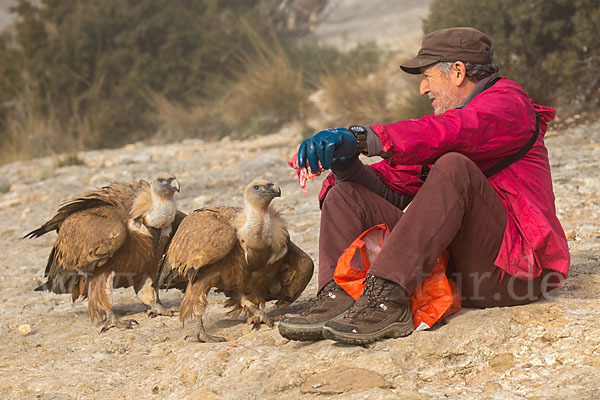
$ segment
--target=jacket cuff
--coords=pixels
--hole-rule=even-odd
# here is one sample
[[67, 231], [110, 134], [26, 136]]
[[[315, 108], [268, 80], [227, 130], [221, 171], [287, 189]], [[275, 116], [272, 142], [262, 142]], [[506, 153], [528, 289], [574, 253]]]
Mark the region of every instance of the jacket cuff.
[[367, 138], [367, 150], [366, 155], [370, 157], [375, 156], [379, 156], [383, 158], [387, 158], [391, 156], [391, 154], [383, 151], [382, 148], [382, 142], [378, 135], [375, 133], [371, 127], [366, 127], [367, 133], [366, 132]]
[[381, 143], [381, 150], [387, 154], [392, 154], [391, 148], [394, 146], [384, 126], [385, 125], [377, 124], [370, 126], [371, 131], [378, 137]]

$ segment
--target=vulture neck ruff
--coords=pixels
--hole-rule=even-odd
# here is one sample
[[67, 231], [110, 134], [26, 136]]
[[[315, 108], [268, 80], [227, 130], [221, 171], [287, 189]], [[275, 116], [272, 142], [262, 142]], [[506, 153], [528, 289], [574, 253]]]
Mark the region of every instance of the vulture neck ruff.
[[239, 232], [239, 237], [245, 241], [247, 246], [253, 248], [261, 248], [270, 247], [272, 240], [272, 227], [271, 208], [268, 203], [266, 205], [257, 205], [245, 200], [245, 205], [244, 210], [241, 216], [244, 220], [240, 221], [242, 225], [238, 232]]
[[144, 216], [144, 222], [148, 225], [155, 228], [160, 229], [166, 228], [170, 226], [174, 220], [177, 210], [175, 200], [172, 194], [169, 196], [161, 196], [155, 192], [153, 185], [150, 190], [151, 200], [149, 205], [149, 209]]

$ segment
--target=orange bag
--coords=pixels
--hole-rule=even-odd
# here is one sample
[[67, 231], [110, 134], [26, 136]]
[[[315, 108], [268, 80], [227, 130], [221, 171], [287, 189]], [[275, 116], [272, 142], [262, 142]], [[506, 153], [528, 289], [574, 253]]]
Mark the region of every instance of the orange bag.
[[[420, 286], [410, 295], [410, 306], [415, 330], [421, 330], [429, 328], [434, 324], [461, 309], [461, 301], [457, 286], [452, 280], [448, 280], [445, 274], [449, 257], [448, 252], [444, 251], [439, 257], [431, 273]], [[335, 282], [357, 301], [364, 289], [364, 281], [371, 265], [375, 260], [390, 232], [385, 223], [368, 229], [359, 236], [344, 252], [339, 258], [334, 275]]]
[[436, 264], [431, 273], [420, 286], [412, 294], [410, 298], [411, 311], [413, 318], [413, 325], [416, 331], [429, 328], [439, 321], [443, 320], [450, 315], [461, 309], [461, 300], [457, 285], [453, 280], [447, 278], [446, 271], [449, 258], [449, 251], [444, 251], [438, 258]]
[[339, 258], [334, 274], [334, 281], [341, 287], [351, 296], [356, 300], [360, 297], [364, 288], [364, 280], [371, 265], [370, 260], [374, 260], [381, 250], [384, 241], [390, 232], [386, 224], [381, 224], [372, 227], [364, 232], [355, 240], [350, 245]]

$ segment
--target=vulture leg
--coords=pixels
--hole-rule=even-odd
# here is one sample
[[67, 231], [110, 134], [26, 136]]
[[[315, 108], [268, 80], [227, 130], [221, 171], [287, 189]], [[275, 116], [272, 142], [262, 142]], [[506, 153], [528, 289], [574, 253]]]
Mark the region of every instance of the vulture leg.
[[274, 323], [274, 319], [269, 316], [258, 306], [254, 302], [250, 301], [247, 297], [243, 297], [240, 303], [248, 312], [250, 316], [246, 322], [249, 324], [253, 324], [253, 329], [259, 329], [261, 323], [263, 323], [271, 328], [273, 327]]
[[183, 340], [192, 340], [190, 341], [207, 343], [212, 342], [223, 342], [227, 340], [224, 337], [208, 335], [205, 330], [202, 318], [208, 302], [206, 297], [211, 287], [210, 279], [199, 279], [188, 283], [188, 285], [179, 309], [180, 318], [182, 322], [193, 316], [198, 320], [198, 329], [194, 334], [185, 336]]
[[133, 319], [123, 320], [118, 319], [114, 314], [112, 310], [112, 301], [111, 301], [115, 271], [103, 271], [98, 273], [93, 274], [89, 280], [88, 293], [88, 314], [93, 322], [95, 319], [104, 320], [104, 325], [100, 332], [105, 332], [113, 327], [121, 329], [131, 329], [134, 325], [138, 325], [137, 321]]
[[150, 277], [146, 276], [141, 284], [135, 288], [138, 298], [144, 305], [148, 306], [147, 314], [151, 319], [159, 315], [170, 316], [174, 316], [175, 310], [167, 308], [162, 305], [158, 296], [158, 288], [154, 288], [152, 279]]
[[230, 298], [225, 302], [225, 307], [231, 307], [231, 310], [226, 313], [227, 317], [231, 319], [235, 319], [239, 317], [241, 313], [247, 311], [241, 306], [240, 302], [241, 298], [238, 294], [228, 293], [224, 294]]
[[197, 316], [198, 325], [198, 329], [196, 333], [191, 335], [185, 335], [184, 340], [189, 340], [193, 342], [208, 343], [224, 342], [228, 340], [225, 337], [210, 335], [206, 333], [203, 322], [202, 316]]

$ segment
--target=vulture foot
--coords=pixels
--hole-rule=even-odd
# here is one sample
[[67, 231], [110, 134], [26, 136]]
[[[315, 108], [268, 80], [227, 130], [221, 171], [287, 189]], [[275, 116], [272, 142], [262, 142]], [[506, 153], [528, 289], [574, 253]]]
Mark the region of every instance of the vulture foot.
[[188, 339], [193, 342], [206, 343], [215, 343], [228, 341], [224, 337], [208, 335], [205, 330], [203, 322], [202, 316], [198, 316], [198, 321], [199, 327], [195, 334], [185, 336], [184, 341]]
[[103, 333], [114, 327], [122, 330], [127, 329], [133, 329], [133, 325], [139, 325], [139, 323], [134, 319], [120, 320], [114, 316], [107, 318], [105, 323], [100, 332]]
[[174, 316], [177, 310], [173, 309], [167, 308], [162, 305], [159, 303], [153, 303], [149, 305], [149, 309], [146, 312], [149, 318], [154, 318], [160, 315], [163, 316]]
[[192, 335], [185, 335], [184, 340], [188, 340], [192, 342], [205, 343], [213, 343], [226, 342], [227, 340], [226, 338], [219, 336], [217, 336], [209, 335], [204, 332], [200, 332]]
[[252, 316], [246, 320], [247, 324], [252, 324], [253, 325], [252, 329], [259, 330], [261, 323], [263, 323], [272, 329], [274, 322], [280, 320], [281, 316], [273, 318], [269, 316], [261, 310], [255, 311], [253, 316]]

